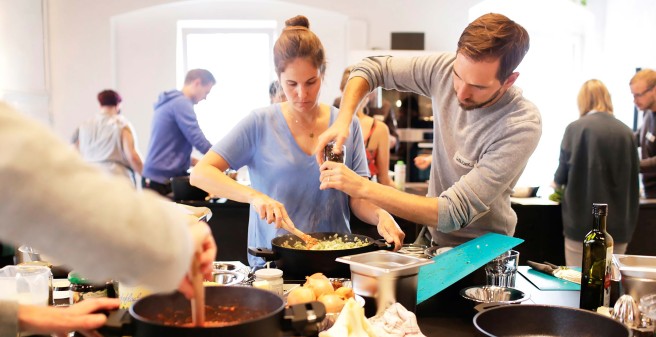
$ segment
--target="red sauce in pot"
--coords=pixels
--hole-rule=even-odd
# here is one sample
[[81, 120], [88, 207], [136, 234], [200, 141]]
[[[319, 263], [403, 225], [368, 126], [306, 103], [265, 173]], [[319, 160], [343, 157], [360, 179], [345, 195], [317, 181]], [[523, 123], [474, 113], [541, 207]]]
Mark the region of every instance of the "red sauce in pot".
[[[239, 323], [261, 317], [269, 313], [265, 310], [257, 310], [250, 308], [246, 308], [235, 306], [205, 306], [205, 323], [202, 327], [220, 327], [241, 324]], [[186, 327], [195, 327], [192, 322], [191, 316], [189, 311], [179, 310], [172, 310], [174, 311], [159, 313], [155, 319], [167, 326]]]

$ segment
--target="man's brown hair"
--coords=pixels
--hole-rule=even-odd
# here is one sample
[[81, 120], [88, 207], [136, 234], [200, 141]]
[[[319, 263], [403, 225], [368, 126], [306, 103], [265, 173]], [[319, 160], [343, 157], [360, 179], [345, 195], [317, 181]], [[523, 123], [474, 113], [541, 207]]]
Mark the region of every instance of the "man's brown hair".
[[635, 74], [630, 81], [629, 85], [633, 84], [638, 81], [645, 81], [646, 87], [649, 88], [654, 88], [656, 85], [656, 71], [655, 71], [651, 69], [642, 69]]
[[475, 61], [486, 61], [500, 59], [500, 65], [496, 76], [502, 84], [509, 77], [521, 62], [529, 49], [529, 36], [527, 31], [520, 25], [503, 15], [494, 13], [488, 13], [478, 18], [469, 24], [462, 33], [458, 42], [457, 52]]
[[322, 44], [318, 37], [309, 29], [309, 21], [305, 16], [299, 15], [285, 21], [286, 26], [274, 46], [274, 63], [276, 72], [279, 76], [285, 69], [287, 65], [297, 58], [304, 58], [308, 60], [318, 69], [322, 75], [325, 73], [326, 65], [325, 52]]
[[211, 72], [205, 69], [193, 69], [188, 71], [186, 75], [184, 84], [189, 84], [197, 79], [201, 79], [201, 84], [205, 86], [209, 84], [216, 85], [216, 81], [214, 77]]

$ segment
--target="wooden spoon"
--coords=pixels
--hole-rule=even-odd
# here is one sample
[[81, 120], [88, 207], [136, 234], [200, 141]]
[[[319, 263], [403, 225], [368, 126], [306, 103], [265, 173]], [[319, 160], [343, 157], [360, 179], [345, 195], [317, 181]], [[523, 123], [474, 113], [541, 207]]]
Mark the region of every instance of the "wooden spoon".
[[282, 227], [286, 230], [290, 232], [292, 234], [298, 237], [305, 242], [306, 248], [309, 249], [320, 242], [319, 241], [318, 239], [314, 238], [307, 234], [292, 226], [285, 221], [283, 219], [282, 223]]
[[205, 318], [205, 290], [203, 284], [203, 276], [201, 272], [200, 259], [199, 253], [196, 253], [192, 265], [191, 275], [192, 277], [192, 284], [194, 291], [194, 295], [191, 300], [191, 304], [192, 322], [193, 326], [200, 327], [204, 326]]

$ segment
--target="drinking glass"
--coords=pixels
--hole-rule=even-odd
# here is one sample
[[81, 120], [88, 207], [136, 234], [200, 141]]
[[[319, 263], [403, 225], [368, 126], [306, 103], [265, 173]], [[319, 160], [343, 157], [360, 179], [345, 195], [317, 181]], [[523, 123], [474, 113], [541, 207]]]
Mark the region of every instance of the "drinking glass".
[[514, 287], [516, 278], [519, 254], [519, 252], [514, 250], [510, 250], [500, 255], [485, 265], [485, 268], [487, 285], [491, 285], [503, 287]]

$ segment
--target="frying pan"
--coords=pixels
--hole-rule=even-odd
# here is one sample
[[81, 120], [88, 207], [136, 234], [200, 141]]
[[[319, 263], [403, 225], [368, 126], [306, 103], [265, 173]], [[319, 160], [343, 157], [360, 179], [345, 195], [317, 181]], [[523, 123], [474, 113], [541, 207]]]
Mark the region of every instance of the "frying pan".
[[306, 276], [320, 272], [328, 277], [339, 278], [350, 278], [351, 275], [349, 265], [334, 261], [339, 257], [363, 253], [381, 249], [389, 249], [394, 248], [383, 240], [375, 240], [368, 236], [356, 234], [343, 234], [332, 232], [321, 232], [319, 233], [307, 233], [312, 237], [321, 240], [328, 240], [333, 239], [336, 234], [345, 242], [352, 242], [359, 240], [367, 243], [365, 246], [354, 248], [335, 250], [310, 250], [287, 248], [282, 245], [287, 242], [291, 245], [297, 242], [304, 243], [301, 239], [292, 234], [281, 235], [271, 240], [272, 249], [262, 248], [248, 248], [249, 254], [264, 258], [268, 261], [275, 261], [276, 267], [283, 270], [283, 277], [288, 280], [304, 280]]
[[566, 307], [546, 305], [516, 304], [518, 305], [507, 305], [495, 307], [476, 314], [473, 319], [475, 327], [486, 336], [506, 336], [510, 337], [531, 336], [541, 336], [548, 337], [552, 336], [567, 337], [596, 337], [600, 336], [627, 337], [631, 336], [630, 330], [621, 323], [610, 318], [590, 311]]
[[294, 331], [298, 335], [316, 335], [317, 324], [325, 318], [325, 306], [317, 301], [285, 308], [283, 299], [272, 292], [245, 286], [206, 287], [206, 322], [222, 322], [223, 326], [191, 327], [191, 303], [180, 293], [150, 295], [138, 300], [128, 311], [122, 310], [111, 312], [106, 326], [98, 330], [105, 336], [162, 337], [232, 337], [236, 336], [261, 337], [273, 337], [282, 336], [285, 331]]

